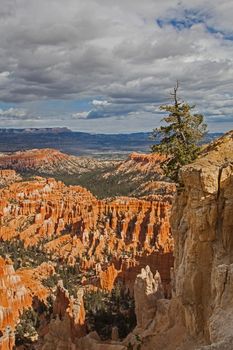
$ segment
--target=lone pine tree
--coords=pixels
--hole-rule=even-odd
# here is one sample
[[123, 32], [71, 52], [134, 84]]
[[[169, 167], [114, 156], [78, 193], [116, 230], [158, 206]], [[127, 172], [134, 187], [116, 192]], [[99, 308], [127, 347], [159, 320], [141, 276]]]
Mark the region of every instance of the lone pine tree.
[[173, 105], [164, 105], [160, 106], [161, 110], [170, 113], [161, 120], [167, 124], [153, 130], [152, 137], [155, 140], [160, 142], [151, 146], [152, 152], [157, 152], [168, 156], [167, 160], [163, 163], [163, 168], [165, 171], [166, 175], [176, 182], [178, 181], [178, 174], [180, 167], [191, 162], [196, 159], [200, 150], [199, 142], [203, 137], [206, 132], [207, 126], [203, 122], [203, 115], [199, 114], [192, 114], [192, 111], [196, 106], [190, 106], [188, 103], [179, 101], [177, 94], [179, 86], [178, 81], [172, 94], [174, 101]]

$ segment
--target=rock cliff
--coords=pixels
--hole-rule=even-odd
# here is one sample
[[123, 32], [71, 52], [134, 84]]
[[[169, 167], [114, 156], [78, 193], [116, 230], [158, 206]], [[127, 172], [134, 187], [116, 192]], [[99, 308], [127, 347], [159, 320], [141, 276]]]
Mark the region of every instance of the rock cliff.
[[147, 328], [154, 317], [156, 312], [156, 300], [164, 298], [163, 287], [162, 288], [161, 278], [158, 270], [155, 275], [150, 271], [150, 267], [147, 265], [145, 269], [143, 268], [140, 273], [137, 277], [135, 281], [134, 290], [134, 294], [136, 310], [137, 324], [137, 328], [142, 329]]
[[[138, 276], [141, 286], [142, 296], [136, 299], [136, 309], [139, 316], [141, 350], [172, 350], [199, 349], [229, 350], [233, 349], [233, 291], [232, 287], [233, 269], [233, 241], [232, 237], [233, 223], [233, 130], [210, 145], [197, 160], [181, 169], [180, 175], [183, 187], [179, 189], [172, 208], [171, 225], [174, 241], [175, 266], [172, 275], [172, 300], [156, 299], [156, 292], [152, 290], [153, 276], [148, 272]], [[154, 316], [149, 324], [143, 321], [147, 309], [149, 313], [148, 319], [151, 319], [151, 303], [148, 307], [148, 294], [147, 287], [151, 291], [150, 298], [154, 297]], [[135, 338], [135, 332], [126, 339], [125, 344]], [[137, 291], [138, 278], [135, 286]]]
[[184, 191], [178, 195], [173, 207], [172, 218], [172, 228], [175, 241], [175, 263], [176, 295], [184, 310], [184, 322], [188, 333], [195, 337], [200, 337], [209, 343], [219, 342], [231, 335], [233, 340], [233, 320], [232, 315], [233, 305], [232, 300], [233, 294], [232, 285], [233, 241], [232, 237], [233, 225], [233, 132], [230, 132], [212, 144], [204, 151], [201, 157], [192, 164], [181, 169], [181, 178], [184, 184]]

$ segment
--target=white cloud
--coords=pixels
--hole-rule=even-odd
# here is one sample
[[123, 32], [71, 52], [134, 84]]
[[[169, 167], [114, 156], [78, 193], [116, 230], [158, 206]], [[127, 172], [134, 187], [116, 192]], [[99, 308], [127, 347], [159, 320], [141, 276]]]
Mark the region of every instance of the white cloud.
[[97, 107], [102, 106], [106, 106], [110, 104], [108, 101], [104, 100], [93, 100], [92, 103], [92, 105]]
[[82, 112], [71, 113], [73, 114], [71, 115], [73, 119], [86, 119], [88, 115], [89, 112], [84, 111]]

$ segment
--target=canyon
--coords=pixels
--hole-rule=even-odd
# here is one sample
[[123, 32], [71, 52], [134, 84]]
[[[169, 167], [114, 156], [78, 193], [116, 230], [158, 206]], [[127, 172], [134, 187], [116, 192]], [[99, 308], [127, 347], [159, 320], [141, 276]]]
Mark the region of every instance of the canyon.
[[[167, 181], [160, 166], [162, 159], [157, 155], [133, 154], [115, 167], [113, 172], [104, 172], [105, 179], [121, 174], [128, 178], [143, 177], [150, 194], [136, 197], [122, 196], [100, 199], [81, 186], [68, 186], [56, 179], [37, 176], [27, 180], [17, 180], [4, 185], [0, 192], [0, 219], [1, 259], [0, 263], [1, 320], [0, 350], [12, 350], [15, 341], [14, 334], [24, 309], [32, 309], [38, 313], [41, 308], [45, 310], [39, 314], [40, 322], [34, 349], [53, 350], [63, 349], [78, 350], [125, 350], [129, 349], [153, 350], [231, 350], [233, 342], [232, 291], [233, 171], [233, 132], [231, 131], [205, 148], [197, 160], [180, 170], [180, 186], [175, 194], [175, 185]], [[91, 328], [90, 315], [86, 296], [101, 297], [105, 305], [109, 304], [108, 294], [117, 299], [117, 289], [121, 298], [134, 298], [136, 322], [125, 337], [120, 336], [118, 325], [111, 325], [111, 336], [104, 339], [96, 330]], [[126, 320], [130, 309], [121, 307], [121, 313]], [[147, 183], [147, 175], [154, 171], [156, 177]], [[49, 315], [46, 303], [51, 298]]]
[[0, 169], [11, 169], [17, 171], [23, 178], [27, 179], [33, 176], [41, 175], [47, 177], [53, 177], [64, 182], [68, 185], [80, 185], [88, 189], [100, 198], [112, 197], [121, 195], [139, 197], [144, 195], [161, 194], [173, 195], [175, 191], [175, 186], [164, 175], [161, 165], [166, 158], [163, 155], [153, 154], [131, 153], [125, 160], [101, 160], [93, 158], [79, 157], [66, 154], [54, 149], [32, 149], [34, 150], [20, 151], [9, 153], [0, 153]]
[[[28, 303], [14, 311], [14, 324], [9, 324], [13, 344], [13, 334], [23, 314], [22, 308], [38, 313], [41, 308], [46, 308], [47, 299], [52, 296], [53, 311], [50, 315], [50, 321], [45, 321], [45, 315], [39, 317], [40, 326], [37, 332], [37, 337], [45, 339], [44, 349], [51, 349], [51, 342], [55, 344], [52, 334], [56, 334], [56, 326], [66, 330], [65, 335], [70, 334], [70, 347], [77, 338], [86, 334], [88, 316], [85, 322], [83, 295], [101, 290], [107, 295], [115, 290], [116, 285], [121, 285], [125, 293], [133, 297], [134, 282], [140, 269], [149, 264], [153, 265], [153, 271], [160, 270], [164, 289], [167, 296], [171, 295], [169, 270], [173, 263], [173, 240], [171, 236], [169, 220], [172, 197], [175, 190], [174, 184], [169, 184], [171, 191], [138, 198], [123, 196], [99, 200], [88, 190], [80, 186], [66, 186], [62, 181], [36, 176], [24, 181], [14, 170], [2, 170], [2, 175], [10, 174], [16, 180], [5, 184], [0, 191], [0, 227], [1, 253], [4, 262], [11, 261], [12, 273], [17, 275], [29, 296]], [[12, 157], [2, 157], [6, 168], [10, 166], [18, 170], [33, 167], [34, 171], [39, 167], [46, 164], [53, 167], [64, 158], [56, 152], [36, 151], [36, 160], [33, 151], [18, 153]], [[134, 154], [128, 162], [137, 162], [139, 168], [143, 165], [141, 173], [150, 173], [155, 166], [163, 174], [159, 166], [161, 158], [156, 156]], [[128, 164], [120, 164], [121, 172], [127, 172]], [[7, 288], [3, 288], [3, 293], [7, 293]], [[106, 173], [107, 177], [112, 175]]]

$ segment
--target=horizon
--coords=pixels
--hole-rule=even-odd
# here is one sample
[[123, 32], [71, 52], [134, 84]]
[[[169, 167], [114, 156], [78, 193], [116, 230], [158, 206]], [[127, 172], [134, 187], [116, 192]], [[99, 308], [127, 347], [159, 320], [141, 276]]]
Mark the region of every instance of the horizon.
[[[111, 132], [88, 132], [77, 130], [72, 129], [67, 127], [59, 127], [55, 126], [53, 127], [30, 127], [26, 128], [22, 127], [23, 128], [17, 127], [18, 128], [10, 127], [5, 127], [7, 128], [0, 127], [0, 130], [34, 130], [32, 129], [39, 130], [52, 130], [67, 129], [67, 130], [63, 132], [81, 133], [86, 133], [92, 135], [123, 135], [142, 134], [152, 134], [153, 131], [146, 131], [126, 132], [115, 132], [117, 133]], [[224, 134], [224, 132], [217, 131], [215, 132], [211, 132], [208, 130], [207, 129], [207, 134]], [[230, 130], [231, 129], [227, 130], [230, 131]]]
[[0, 47], [1, 62], [0, 67], [0, 127], [18, 128], [61, 127], [67, 127], [76, 131], [102, 134], [148, 132], [161, 125], [162, 114], [158, 106], [172, 102], [170, 94], [178, 79], [180, 83], [179, 95], [181, 100], [196, 105], [195, 112], [203, 114], [210, 132], [225, 132], [232, 129], [233, 123], [233, 31], [231, 14], [233, 10], [233, 3], [229, 0], [224, 0], [220, 3], [216, 0], [197, 0], [194, 5], [187, 0], [146, 1], [128, 0], [116, 3], [112, 0], [88, 0], [84, 3], [80, 0], [69, 0], [65, 3], [60, 0], [49, 2], [36, 0], [16, 2], [12, 0], [3, 0], [0, 12], [0, 28], [2, 35]]

